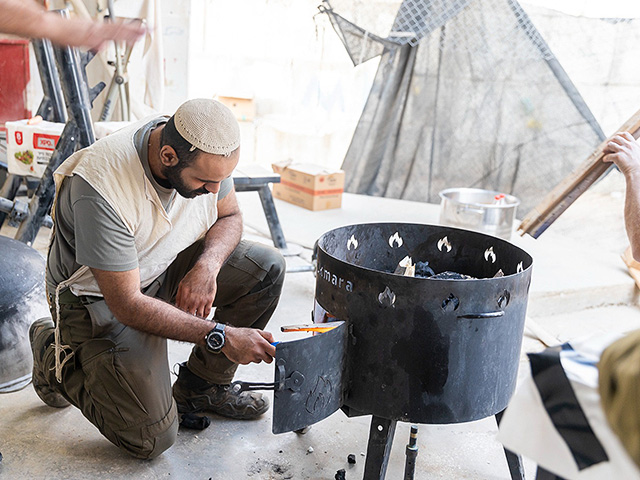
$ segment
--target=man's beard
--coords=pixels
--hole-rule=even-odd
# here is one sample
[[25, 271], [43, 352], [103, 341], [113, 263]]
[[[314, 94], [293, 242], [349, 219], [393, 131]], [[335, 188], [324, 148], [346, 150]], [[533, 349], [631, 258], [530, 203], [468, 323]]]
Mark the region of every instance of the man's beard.
[[185, 198], [193, 198], [199, 195], [210, 193], [204, 187], [194, 190], [190, 190], [183, 180], [181, 173], [184, 168], [182, 165], [177, 165], [173, 167], [163, 167], [163, 173], [171, 187], [176, 190], [178, 194]]

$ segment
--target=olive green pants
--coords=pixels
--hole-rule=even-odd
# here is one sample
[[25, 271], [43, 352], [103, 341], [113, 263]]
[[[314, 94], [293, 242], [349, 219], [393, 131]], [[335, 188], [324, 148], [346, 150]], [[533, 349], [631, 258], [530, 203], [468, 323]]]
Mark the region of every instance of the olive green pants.
[[[100, 297], [76, 297], [67, 291], [60, 295], [60, 327], [62, 343], [71, 346], [75, 355], [63, 368], [61, 384], [56, 381], [53, 369], [55, 362], [52, 345], [45, 351], [42, 367], [51, 386], [57, 390], [71, 403], [80, 409], [85, 417], [94, 424], [107, 439], [133, 456], [141, 458], [154, 458], [172, 445], [176, 439], [178, 424], [176, 404], [172, 398], [166, 339], [138, 331], [118, 322]], [[242, 240], [218, 274], [214, 320], [230, 325], [264, 329], [278, 303], [284, 279], [285, 261], [275, 248]], [[203, 242], [198, 242], [182, 252], [165, 273], [145, 289], [145, 294], [173, 302], [180, 281], [190, 269], [201, 252]], [[231, 382], [237, 366], [223, 355], [213, 355], [195, 345], [187, 363], [189, 370], [211, 383], [226, 384]]]

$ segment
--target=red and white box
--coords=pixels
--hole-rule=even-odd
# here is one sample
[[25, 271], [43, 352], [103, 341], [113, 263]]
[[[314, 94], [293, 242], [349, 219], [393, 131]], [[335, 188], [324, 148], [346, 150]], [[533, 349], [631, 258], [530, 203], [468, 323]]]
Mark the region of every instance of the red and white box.
[[5, 122], [7, 133], [7, 154], [8, 172], [15, 175], [37, 177], [42, 177], [59, 139], [65, 124], [45, 121], [29, 124], [29, 120]]

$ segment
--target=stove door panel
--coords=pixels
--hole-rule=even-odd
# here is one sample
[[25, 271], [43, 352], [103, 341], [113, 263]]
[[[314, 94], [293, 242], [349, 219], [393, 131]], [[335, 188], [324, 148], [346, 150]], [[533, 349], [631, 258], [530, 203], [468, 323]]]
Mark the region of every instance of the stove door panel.
[[340, 408], [344, 400], [345, 380], [345, 355], [347, 340], [347, 324], [339, 320], [338, 326], [330, 331], [299, 340], [279, 343], [276, 350], [275, 383], [272, 430], [274, 434], [298, 430], [311, 425], [327, 417]]

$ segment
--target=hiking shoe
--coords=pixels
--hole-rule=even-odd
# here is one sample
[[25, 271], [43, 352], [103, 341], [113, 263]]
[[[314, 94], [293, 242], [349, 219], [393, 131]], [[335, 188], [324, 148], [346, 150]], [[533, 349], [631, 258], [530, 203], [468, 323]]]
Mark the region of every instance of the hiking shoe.
[[207, 383], [188, 370], [185, 364], [180, 364], [179, 375], [172, 388], [174, 398], [177, 404], [179, 413], [193, 413], [207, 411], [233, 419], [255, 419], [267, 411], [269, 407], [269, 399], [259, 392], [240, 392], [238, 386], [211, 384]]
[[29, 335], [33, 358], [33, 367], [32, 380], [34, 388], [37, 394], [42, 401], [49, 406], [57, 408], [63, 408], [71, 405], [62, 395], [50, 387], [45, 375], [42, 363], [42, 359], [48, 346], [52, 344], [54, 340], [54, 325], [50, 318], [46, 317], [33, 322], [29, 330]]

